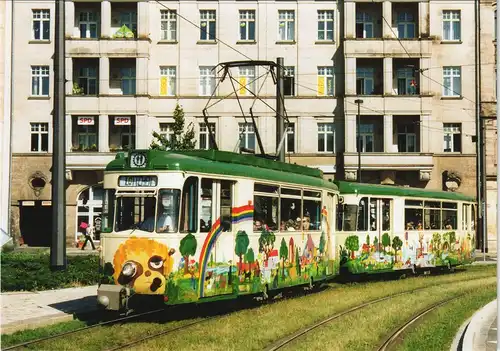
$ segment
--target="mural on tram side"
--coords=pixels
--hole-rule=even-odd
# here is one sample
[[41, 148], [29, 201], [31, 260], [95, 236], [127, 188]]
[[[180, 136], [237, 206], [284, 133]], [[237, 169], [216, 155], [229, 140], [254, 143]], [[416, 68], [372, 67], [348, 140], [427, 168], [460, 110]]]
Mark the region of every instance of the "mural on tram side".
[[444, 266], [449, 263], [453, 265], [469, 263], [474, 260], [475, 250], [474, 238], [470, 233], [458, 238], [455, 231], [450, 231], [442, 234], [437, 232], [430, 235], [424, 235], [424, 232], [419, 232], [417, 236], [414, 236], [414, 240], [409, 240], [408, 232], [405, 232], [403, 240], [398, 236], [391, 237], [388, 233], [384, 233], [380, 239], [376, 237], [370, 242], [370, 235], [366, 236], [365, 242], [361, 244], [359, 235], [350, 235], [345, 239], [344, 246], [340, 246], [340, 265], [348, 269], [352, 273], [359, 273], [386, 270], [410, 269], [414, 264], [418, 267], [425, 267]]
[[[234, 237], [234, 260], [224, 258], [214, 259], [213, 246], [222, 233], [220, 218], [213, 225], [203, 243], [198, 261], [190, 260], [184, 253], [194, 254], [197, 246], [194, 239], [189, 239], [190, 244], [183, 248], [182, 241], [179, 250], [184, 257], [175, 271], [170, 274], [166, 288], [167, 303], [191, 302], [203, 298], [218, 298], [225, 295], [246, 294], [257, 293], [263, 290], [264, 285], [268, 285], [269, 289], [275, 289], [287, 286], [308, 283], [312, 277], [317, 280], [339, 271], [334, 259], [329, 258], [327, 249], [330, 242], [330, 235], [322, 232], [316, 245], [311, 234], [303, 235], [304, 239], [301, 245], [296, 243], [293, 237], [277, 239], [276, 234], [264, 226], [258, 238], [258, 243], [252, 247], [250, 238], [245, 230], [236, 230]], [[239, 224], [253, 220], [253, 206], [249, 205], [233, 209], [232, 214], [232, 224]], [[324, 226], [329, 234], [329, 227], [326, 209], [322, 210]]]

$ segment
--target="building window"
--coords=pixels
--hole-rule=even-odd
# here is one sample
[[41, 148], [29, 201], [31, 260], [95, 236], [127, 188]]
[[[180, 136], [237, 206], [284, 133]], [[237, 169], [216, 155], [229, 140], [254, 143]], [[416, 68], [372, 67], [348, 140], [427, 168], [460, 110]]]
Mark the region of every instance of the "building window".
[[410, 68], [401, 68], [397, 70], [397, 83], [398, 95], [412, 95], [417, 94], [417, 86], [414, 71], [414, 69]]
[[397, 22], [398, 34], [398, 38], [403, 39], [408, 39], [416, 37], [415, 32], [416, 27], [413, 13], [409, 12], [401, 12], [397, 14], [398, 18]]
[[457, 41], [461, 40], [461, 15], [460, 10], [444, 10], [443, 13], [443, 41]]
[[374, 68], [359, 67], [356, 70], [357, 77], [356, 82], [357, 84], [356, 89], [358, 95], [369, 95], [373, 94], [374, 88]]
[[49, 96], [49, 66], [31, 66], [32, 80], [32, 89], [31, 96]]
[[160, 96], [176, 96], [176, 67], [160, 67]]
[[176, 41], [177, 37], [176, 35], [177, 29], [177, 15], [175, 10], [161, 10], [161, 40], [172, 41]]
[[98, 26], [97, 13], [88, 11], [84, 11], [79, 13], [79, 22], [80, 38], [94, 38], [94, 39], [98, 37]]
[[443, 96], [461, 96], [461, 67], [444, 67], [443, 70]]
[[320, 41], [334, 41], [334, 11], [328, 10], [318, 10], [318, 28], [317, 39]]
[[248, 95], [252, 95], [248, 92], [250, 91], [254, 93], [255, 94], [256, 93], [255, 88], [256, 83], [254, 82], [256, 81], [255, 74], [255, 67], [239, 67], [239, 87], [240, 87], [239, 91], [239, 95], [243, 96]]
[[33, 10], [33, 40], [50, 40], [50, 10]]
[[417, 135], [415, 131], [416, 126], [413, 124], [407, 124], [403, 125], [397, 125], [398, 139], [398, 152], [418, 152], [417, 147]]
[[48, 123], [31, 123], [31, 152], [48, 152]]
[[110, 119], [109, 124], [109, 147], [110, 151], [127, 150], [135, 148], [135, 116], [109, 116]]
[[279, 36], [278, 41], [295, 41], [295, 10], [278, 10], [279, 20]]
[[[211, 149], [215, 146], [212, 142], [209, 135], [209, 129], [207, 128], [207, 124], [203, 123], [199, 123], [199, 149]], [[209, 123], [208, 126], [212, 132], [215, 138], [216, 129], [215, 128], [215, 123]]]
[[83, 95], [97, 95], [97, 73], [96, 68], [92, 67], [79, 68], [78, 82], [79, 88], [83, 90]]
[[373, 152], [374, 150], [374, 131], [375, 127], [374, 124], [361, 124], [360, 126], [360, 130], [359, 135], [357, 138], [358, 151], [360, 147], [361, 148], [361, 152]]
[[333, 67], [318, 67], [317, 88], [318, 96], [334, 96], [334, 83], [333, 85], [334, 80]]
[[172, 123], [160, 123], [160, 135], [171, 143], [174, 141], [175, 137], [174, 128], [173, 130], [174, 124]]
[[200, 96], [210, 96], [214, 93], [215, 87], [215, 70], [211, 67], [205, 67], [201, 66], [203, 67], [199, 67], [200, 76], [200, 80], [199, 91]]
[[123, 95], [135, 95], [136, 91], [136, 69], [132, 67], [128, 67], [130, 68], [122, 68], [120, 69], [121, 73], [121, 83], [122, 91]]
[[335, 129], [333, 123], [318, 123], [318, 152], [335, 152]]
[[73, 116], [73, 124], [72, 151], [87, 151], [98, 152], [98, 126], [96, 122], [96, 118], [93, 116]]
[[254, 129], [253, 124], [247, 123], [239, 123], [240, 144], [240, 148], [246, 148], [251, 150], [255, 150], [255, 133]]
[[371, 14], [364, 12], [358, 12], [356, 15], [356, 37], [359, 38], [373, 38], [374, 36], [373, 29], [374, 25], [373, 24], [373, 20]]
[[216, 10], [200, 10], [200, 40], [216, 40]]
[[285, 152], [290, 153], [294, 153], [295, 151], [295, 123], [289, 123], [286, 131], [286, 135]]
[[120, 20], [119, 24], [120, 28], [124, 26], [125, 26], [134, 33], [134, 37], [137, 37], [137, 12], [133, 11], [125, 11], [120, 13]]
[[284, 95], [287, 96], [294, 96], [295, 94], [295, 67], [293, 66], [288, 66], [284, 68]]
[[457, 123], [446, 123], [443, 125], [444, 135], [444, 139], [443, 152], [461, 152], [461, 124]]
[[94, 240], [99, 241], [102, 228], [101, 216], [103, 205], [103, 198], [104, 192], [102, 186], [94, 186], [86, 189], [81, 192], [78, 197], [77, 204], [76, 238], [81, 235], [78, 231], [83, 221], [84, 222], [95, 229], [95, 236]]
[[255, 41], [255, 10], [239, 10], [240, 26], [240, 41]]

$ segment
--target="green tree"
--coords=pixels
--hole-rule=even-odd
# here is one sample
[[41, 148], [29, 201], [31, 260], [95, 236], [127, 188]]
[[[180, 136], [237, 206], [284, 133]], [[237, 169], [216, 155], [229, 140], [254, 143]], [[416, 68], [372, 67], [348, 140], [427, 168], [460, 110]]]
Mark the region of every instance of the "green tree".
[[249, 248], [246, 254], [245, 255], [245, 262], [249, 263], [250, 265], [255, 261], [255, 257], [254, 252], [252, 248]]
[[392, 243], [392, 247], [395, 251], [395, 262], [397, 262], [397, 254], [398, 252], [401, 248], [403, 244], [402, 240], [397, 236], [396, 235], [393, 239]]
[[280, 245], [279, 254], [281, 260], [282, 258], [282, 276], [284, 279], [284, 273], [285, 261], [288, 257], [288, 248], [284, 238], [283, 237]]
[[236, 255], [238, 255], [239, 259], [239, 263], [238, 276], [241, 272], [242, 260], [242, 257], [245, 253], [246, 252], [249, 245], [249, 238], [246, 232], [244, 231], [238, 231], [236, 236], [235, 251]]
[[325, 234], [323, 231], [320, 238], [319, 247], [319, 251], [322, 256], [325, 251], [325, 244], [326, 246]]
[[301, 273], [301, 269], [300, 258], [298, 248], [296, 248], [296, 250], [295, 254], [296, 260], [297, 273], [300, 277]]
[[274, 248], [274, 243], [276, 238], [274, 233], [265, 229], [263, 229], [259, 238], [259, 252], [264, 253], [266, 262], [268, 261], [269, 255]]
[[188, 274], [189, 272], [188, 273], [189, 256], [191, 256], [195, 254], [196, 253], [197, 243], [196, 239], [193, 234], [189, 233], [180, 241], [180, 245], [179, 250], [185, 261], [184, 268], [184, 274]]
[[379, 252], [378, 238], [376, 237], [375, 237], [373, 242], [374, 244], [374, 245], [376, 252]]
[[194, 123], [189, 124], [186, 131], [184, 131], [185, 123], [184, 112], [182, 107], [177, 102], [173, 115], [174, 121], [172, 129], [173, 129], [173, 135], [170, 141], [167, 137], [156, 132], [152, 132], [154, 138], [150, 146], [150, 149], [165, 150], [194, 150], [196, 142], [195, 140]]
[[347, 236], [345, 243], [346, 248], [351, 251], [351, 259], [354, 259], [355, 257], [355, 253], [358, 249], [359, 251], [359, 239], [357, 235]]
[[369, 247], [370, 245], [370, 237], [368, 234], [366, 237], [366, 243]]
[[438, 254], [440, 253], [441, 247], [441, 235], [438, 233], [434, 233], [431, 242], [432, 246], [434, 251]]
[[391, 246], [391, 241], [390, 237], [388, 233], [384, 233], [382, 237], [382, 243], [384, 255], [386, 254], [386, 248]]

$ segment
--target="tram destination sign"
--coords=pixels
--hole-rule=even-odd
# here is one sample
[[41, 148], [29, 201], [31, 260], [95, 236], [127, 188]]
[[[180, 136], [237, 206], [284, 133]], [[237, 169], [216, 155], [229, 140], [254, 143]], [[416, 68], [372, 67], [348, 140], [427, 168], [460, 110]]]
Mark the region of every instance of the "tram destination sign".
[[118, 185], [121, 187], [156, 187], [157, 185], [157, 176], [120, 176], [118, 181]]

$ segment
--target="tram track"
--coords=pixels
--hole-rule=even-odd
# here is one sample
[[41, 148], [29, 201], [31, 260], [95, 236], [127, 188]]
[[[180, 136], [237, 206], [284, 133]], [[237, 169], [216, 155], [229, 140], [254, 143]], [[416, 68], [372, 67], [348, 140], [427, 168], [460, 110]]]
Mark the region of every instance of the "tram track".
[[416, 322], [429, 313], [453, 301], [466, 295], [465, 293], [441, 301], [434, 304], [420, 311], [415, 314], [407, 321], [399, 327], [386, 337], [380, 346], [375, 349], [378, 351], [387, 351], [392, 349], [397, 343], [398, 337], [406, 331], [411, 326]]
[[[342, 317], [372, 305], [395, 298], [402, 296], [448, 284], [445, 281], [444, 283], [436, 284], [401, 292], [394, 294], [371, 300], [336, 313], [325, 318], [298, 331], [278, 340], [268, 346], [263, 350], [270, 351], [278, 350], [316, 329]], [[377, 351], [387, 350], [393, 341], [392, 341], [412, 324], [426, 314], [449, 302], [465, 295], [466, 294], [462, 294], [437, 303], [425, 309], [412, 317], [413, 318], [395, 331], [385, 340], [383, 345], [378, 348]], [[484, 277], [479, 278], [468, 279], [467, 282], [484, 279]]]

